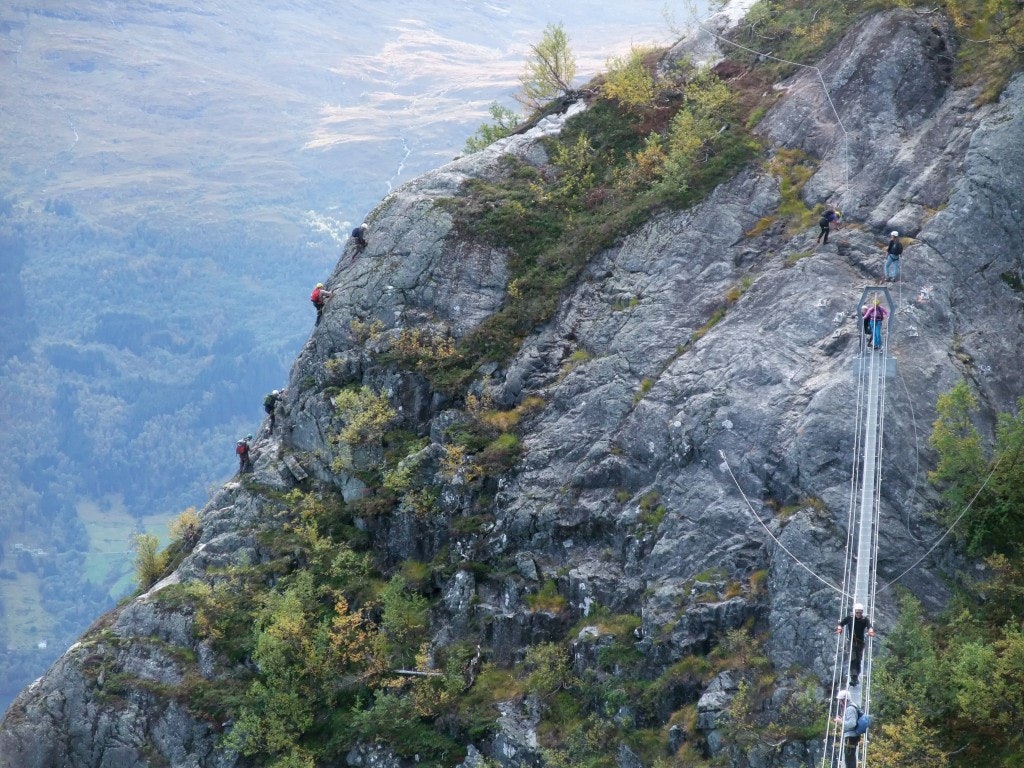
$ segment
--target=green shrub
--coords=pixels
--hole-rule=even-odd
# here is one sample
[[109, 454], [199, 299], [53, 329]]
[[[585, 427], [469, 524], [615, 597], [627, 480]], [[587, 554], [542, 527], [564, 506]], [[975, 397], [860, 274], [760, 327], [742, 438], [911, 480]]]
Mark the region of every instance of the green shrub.
[[605, 98], [615, 100], [626, 109], [638, 111], [652, 107], [657, 93], [654, 79], [646, 63], [652, 52], [650, 48], [641, 48], [633, 47], [627, 57], [613, 57], [607, 61], [607, 69], [601, 95]]
[[381, 440], [388, 425], [393, 422], [397, 414], [391, 407], [385, 394], [374, 394], [366, 385], [356, 389], [344, 389], [335, 396], [334, 401], [336, 412], [344, 424], [337, 438], [350, 445], [360, 445]]
[[158, 538], [150, 534], [142, 533], [134, 536], [132, 540], [132, 546], [136, 553], [135, 562], [136, 575], [140, 586], [143, 590], [147, 589], [155, 583], [163, 574], [167, 566], [168, 559], [166, 553], [161, 551]]
[[565, 610], [567, 603], [566, 598], [559, 594], [557, 584], [554, 580], [546, 580], [537, 593], [526, 596], [527, 605], [533, 610], [554, 613], [559, 613]]
[[482, 124], [477, 130], [475, 135], [467, 139], [464, 151], [468, 153], [476, 152], [496, 141], [512, 134], [520, 124], [521, 118], [516, 112], [497, 103], [492, 103], [489, 110], [493, 122]]
[[526, 673], [525, 686], [527, 691], [543, 697], [549, 697], [558, 691], [573, 684], [576, 680], [570, 669], [567, 649], [555, 643], [540, 643], [527, 648], [522, 668]]
[[513, 433], [503, 433], [485, 447], [478, 457], [479, 464], [487, 474], [494, 475], [500, 474], [512, 468], [518, 461], [521, 454], [520, 440]]
[[397, 691], [377, 690], [374, 695], [372, 705], [368, 708], [356, 710], [352, 719], [352, 727], [355, 735], [367, 743], [384, 742], [400, 757], [409, 759], [416, 758], [429, 764], [445, 755], [461, 754], [459, 746], [435, 728], [417, 711], [414, 698]]

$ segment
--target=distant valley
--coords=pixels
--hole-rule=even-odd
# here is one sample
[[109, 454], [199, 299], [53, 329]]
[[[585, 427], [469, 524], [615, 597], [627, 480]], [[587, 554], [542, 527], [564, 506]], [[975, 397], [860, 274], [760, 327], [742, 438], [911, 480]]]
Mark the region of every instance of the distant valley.
[[525, 54], [547, 23], [564, 22], [584, 74], [595, 73], [610, 54], [671, 36], [659, 1], [595, 11], [581, 2], [562, 6], [556, 19], [543, 3], [434, 4], [426, 15], [418, 3], [352, 3], [342, 13], [315, 3], [221, 3], [212, 9], [189, 3], [135, 3], [125, 6], [74, 0], [59, 7], [34, 2], [0, 9], [0, 450], [5, 459], [0, 492], [0, 710], [116, 598], [132, 588], [130, 536], [143, 531], [164, 535], [168, 521], [234, 471], [234, 439], [258, 428], [262, 394], [281, 384], [312, 323], [308, 287], [332, 268], [352, 226], [395, 186], [456, 156], [496, 100], [510, 107]]

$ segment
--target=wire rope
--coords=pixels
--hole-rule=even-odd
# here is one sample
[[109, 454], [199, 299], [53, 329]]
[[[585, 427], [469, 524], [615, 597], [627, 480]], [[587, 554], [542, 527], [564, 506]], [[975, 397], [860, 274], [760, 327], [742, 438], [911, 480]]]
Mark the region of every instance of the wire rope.
[[[875, 369], [874, 360], [863, 356], [865, 345], [860, 326], [862, 322], [859, 307], [856, 320], [860, 339], [861, 365], [859, 366], [853, 452], [854, 458], [851, 473], [843, 583], [841, 588], [837, 588], [809, 568], [787, 548], [768, 528], [754, 510], [732, 471], [723, 450], [720, 454], [731, 477], [748, 509], [772, 540], [798, 564], [818, 580], [840, 594], [840, 611], [842, 616], [850, 599], [849, 586], [853, 570], [853, 536], [856, 504], [855, 493], [859, 481], [863, 482], [860, 469], [864, 446], [861, 439], [865, 398], [864, 389], [865, 369]], [[842, 161], [844, 172], [844, 188], [849, 189], [849, 135], [834, 103], [820, 68], [760, 52], [724, 37], [704, 24], [711, 16], [696, 22], [696, 26], [718, 41], [761, 57], [813, 71], [821, 85], [824, 96], [842, 134]], [[836, 726], [831, 715], [837, 683], [841, 680], [847, 657], [843, 651], [842, 634], [836, 637], [833, 665], [832, 685], [829, 706], [829, 713], [822, 755], [822, 768], [826, 765], [826, 757], [832, 765], [837, 746], [842, 744], [842, 723]], [[876, 511], [880, 509], [880, 483], [876, 483], [872, 514], [871, 562], [869, 575], [871, 616], [873, 612], [876, 585], [877, 539], [878, 524]], [[888, 346], [888, 333], [879, 372], [883, 382], [880, 402], [884, 404], [884, 369]], [[882, 436], [880, 429], [878, 434], [876, 472], [880, 472]], [[854, 633], [851, 619], [849, 655], [852, 661]], [[866, 765], [866, 746], [859, 757]], [[881, 406], [876, 417], [884, 423]], [[838, 729], [833, 738], [833, 726]], [[869, 682], [864, 689], [869, 692]], [[870, 645], [868, 649], [870, 663]]]
[[893, 579], [881, 587], [880, 591], [888, 589], [913, 570], [927, 557], [931, 554], [952, 531], [971, 508], [978, 497], [990, 481], [1001, 461], [1001, 456], [996, 461], [985, 480], [968, 503], [957, 517], [935, 541], [931, 546], [921, 557], [905, 570]]
[[839, 115], [821, 71], [819, 67], [789, 60], [770, 54], [761, 52], [724, 37], [703, 24], [718, 13], [713, 13], [700, 20], [695, 20], [695, 25], [718, 41], [748, 52], [760, 57], [806, 69], [813, 71], [821, 84], [825, 98], [843, 135], [843, 151], [844, 185], [849, 188], [849, 135]]
[[783, 544], [767, 526], [754, 509], [746, 494], [742, 489], [735, 475], [723, 450], [719, 450], [719, 454], [728, 473], [744, 502], [749, 512], [760, 525], [771, 539], [797, 564], [830, 589], [842, 594], [841, 588], [825, 579], [816, 573]]

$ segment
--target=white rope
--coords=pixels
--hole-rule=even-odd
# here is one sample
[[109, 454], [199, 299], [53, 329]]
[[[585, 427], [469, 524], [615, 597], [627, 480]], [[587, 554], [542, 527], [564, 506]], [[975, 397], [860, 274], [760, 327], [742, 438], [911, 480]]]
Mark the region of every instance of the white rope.
[[1001, 456], [995, 463], [985, 480], [971, 499], [958, 516], [936, 540], [933, 544], [922, 556], [903, 572], [880, 588], [880, 590], [885, 590], [889, 588], [915, 568], [938, 547], [941, 543], [953, 530], [960, 521], [971, 508], [978, 497], [990, 481], [1001, 461]]
[[839, 127], [843, 135], [843, 152], [844, 182], [847, 189], [849, 186], [849, 136], [832, 99], [822, 73], [818, 67], [789, 60], [755, 50], [720, 35], [703, 23], [718, 14], [714, 13], [694, 22], [698, 27], [719, 41], [764, 58], [814, 71], [823, 88], [824, 95]]
[[843, 591], [840, 587], [826, 580], [805, 564], [776, 537], [759, 516], [754, 509], [748, 498], [740, 486], [734, 474], [723, 450], [719, 450], [719, 454], [734, 484], [744, 501], [749, 512], [760, 525], [771, 539], [797, 564], [830, 589], [842, 595]]

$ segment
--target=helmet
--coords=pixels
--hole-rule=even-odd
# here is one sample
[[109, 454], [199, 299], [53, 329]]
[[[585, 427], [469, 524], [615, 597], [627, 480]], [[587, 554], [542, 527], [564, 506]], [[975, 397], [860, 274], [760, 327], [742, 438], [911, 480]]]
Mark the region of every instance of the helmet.
[[276, 396], [279, 395], [279, 390], [275, 389], [276, 390], [273, 390], [272, 394]]
[[891, 237], [898, 237], [899, 235], [898, 231], [895, 231], [895, 230], [891, 232]]
[[324, 288], [324, 284], [322, 283], [317, 283], [316, 288], [321, 289], [323, 289]]
[[237, 442], [237, 444], [243, 444], [245, 441], [244, 437], [243, 439], [239, 439]]
[[251, 434], [247, 434], [245, 439], [248, 441], [253, 439], [253, 435]]
[[849, 691], [845, 689], [838, 691], [836, 698], [837, 701], [849, 701], [851, 697]]
[[853, 607], [854, 612], [863, 612], [864, 608], [863, 604], [859, 603], [855, 603]]

